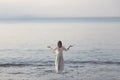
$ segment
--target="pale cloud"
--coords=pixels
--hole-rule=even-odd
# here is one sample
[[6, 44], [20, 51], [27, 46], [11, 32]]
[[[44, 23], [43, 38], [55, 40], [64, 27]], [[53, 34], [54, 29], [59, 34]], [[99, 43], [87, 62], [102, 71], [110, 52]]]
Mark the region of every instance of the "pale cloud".
[[0, 17], [14, 17], [25, 16], [29, 16], [46, 17], [81, 17], [98, 16], [120, 16], [120, 9], [119, 11], [120, 5], [119, 6], [120, 2], [119, 0], [118, 0], [1, 0], [0, 3]]

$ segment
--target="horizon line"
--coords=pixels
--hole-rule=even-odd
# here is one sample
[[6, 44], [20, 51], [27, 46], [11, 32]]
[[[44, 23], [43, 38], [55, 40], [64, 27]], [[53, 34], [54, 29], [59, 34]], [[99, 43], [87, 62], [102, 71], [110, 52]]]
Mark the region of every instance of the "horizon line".
[[12, 17], [0, 18], [1, 19], [81, 19], [79, 18], [84, 19], [94, 19], [98, 18], [99, 19], [104, 19], [102, 18], [106, 19], [104, 18], [109, 19], [113, 18], [111, 19], [116, 18], [120, 18], [120, 16], [116, 17], [105, 17], [107, 16], [103, 17], [35, 17], [29, 16], [31, 17], [24, 16], [26, 17], [22, 16], [24, 17]]

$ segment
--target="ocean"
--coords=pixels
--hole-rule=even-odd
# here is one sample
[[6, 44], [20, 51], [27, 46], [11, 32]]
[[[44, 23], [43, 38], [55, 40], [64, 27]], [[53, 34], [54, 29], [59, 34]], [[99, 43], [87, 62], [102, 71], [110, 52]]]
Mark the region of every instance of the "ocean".
[[[120, 80], [120, 69], [119, 71], [120, 65], [120, 18], [79, 18], [75, 19], [71, 18], [66, 19], [62, 18], [58, 19], [54, 18], [50, 19], [44, 18], [46, 19], [19, 19], [21, 20], [10, 19], [0, 20], [0, 80]], [[70, 45], [74, 45], [73, 46], [69, 51], [65, 52], [64, 53], [65, 69], [62, 74], [57, 74], [55, 71], [54, 65], [55, 57], [55, 52], [54, 52], [46, 47], [49, 45], [54, 48], [56, 47], [57, 43], [60, 39], [61, 40], [66, 48]]]

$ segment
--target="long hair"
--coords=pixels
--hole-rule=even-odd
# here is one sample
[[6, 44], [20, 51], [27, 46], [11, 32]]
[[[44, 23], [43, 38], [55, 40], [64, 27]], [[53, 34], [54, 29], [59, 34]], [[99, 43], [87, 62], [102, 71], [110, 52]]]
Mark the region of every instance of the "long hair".
[[57, 43], [58, 48], [61, 48], [62, 46], [62, 41], [58, 41], [58, 45]]

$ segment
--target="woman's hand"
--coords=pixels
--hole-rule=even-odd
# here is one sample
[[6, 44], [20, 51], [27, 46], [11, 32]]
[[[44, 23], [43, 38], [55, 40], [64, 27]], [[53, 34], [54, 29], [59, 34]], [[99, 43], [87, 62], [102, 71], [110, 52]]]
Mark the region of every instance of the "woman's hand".
[[68, 46], [71, 47], [73, 47], [73, 45]]
[[51, 46], [47, 46], [47, 48], [51, 48]]
[[71, 45], [67, 48], [67, 50], [71, 49], [69, 48], [74, 46]]

